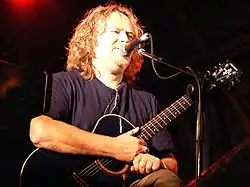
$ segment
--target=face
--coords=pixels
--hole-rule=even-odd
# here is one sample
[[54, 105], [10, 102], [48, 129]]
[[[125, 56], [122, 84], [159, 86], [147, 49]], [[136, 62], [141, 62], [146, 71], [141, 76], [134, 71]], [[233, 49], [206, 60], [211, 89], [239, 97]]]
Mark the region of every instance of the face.
[[94, 49], [96, 56], [95, 60], [94, 58], [93, 60], [93, 64], [96, 69], [101, 72], [105, 71], [109, 73], [115, 74], [116, 73], [123, 73], [126, 68], [127, 68], [129, 64], [131, 59], [132, 54], [128, 57], [124, 57], [120, 54], [119, 49], [123, 44], [128, 42], [135, 36], [135, 32], [130, 21], [128, 17], [123, 14], [118, 12], [114, 12], [107, 18], [106, 27], [106, 28], [102, 34], [101, 32], [97, 38], [97, 45], [95, 49]]

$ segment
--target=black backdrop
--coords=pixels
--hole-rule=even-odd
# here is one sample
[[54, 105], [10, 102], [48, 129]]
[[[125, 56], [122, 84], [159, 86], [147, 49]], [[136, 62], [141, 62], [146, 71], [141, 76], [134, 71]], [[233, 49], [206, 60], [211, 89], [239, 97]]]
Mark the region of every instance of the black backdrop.
[[[197, 72], [202, 72], [211, 68], [219, 62], [229, 58], [234, 61], [243, 72], [240, 84], [236, 85], [234, 89], [229, 92], [217, 89], [205, 96], [205, 118], [203, 163], [205, 168], [220, 158], [225, 152], [230, 151], [248, 135], [249, 123], [249, 66], [250, 22], [249, 18], [250, 3], [246, 1], [211, 1], [207, 2], [180, 0], [164, 1], [159, 0], [153, 1], [130, 1], [118, 1], [133, 7], [144, 26], [146, 31], [152, 33], [154, 40], [154, 51], [156, 55], [164, 57], [171, 64], [180, 67], [190, 66]], [[62, 70], [65, 63], [65, 49], [72, 30], [85, 11], [105, 1], [98, 1], [84, 2], [76, 0], [60, 0], [44, 1], [34, 0], [27, 4], [17, 5], [15, 0], [1, 0], [0, 5], [0, 21], [1, 25], [0, 34], [0, 59], [22, 67], [21, 69], [1, 61], [0, 65], [1, 79], [1, 90], [7, 80], [17, 77], [25, 81], [24, 90], [11, 92], [12, 97], [7, 98], [1, 97], [1, 157], [2, 178], [9, 182], [9, 186], [16, 186], [18, 182], [18, 174], [24, 160], [35, 147], [29, 142], [28, 131], [29, 121], [31, 117], [41, 113], [43, 108], [44, 84], [44, 71], [50, 73]], [[178, 150], [177, 156], [180, 169], [179, 174], [187, 185], [195, 176], [195, 136], [196, 114], [195, 105], [168, 126], [173, 138], [174, 142]], [[193, 78], [183, 73], [172, 79], [162, 81], [154, 74], [150, 61], [146, 59], [138, 80], [139, 85], [157, 96], [163, 108], [169, 105], [184, 94], [187, 85], [194, 82]], [[237, 171], [242, 176], [249, 172], [246, 167], [240, 171], [237, 167], [248, 165], [247, 156], [243, 157], [230, 166], [230, 171], [223, 170], [224, 175], [229, 179]], [[161, 75], [169, 75], [176, 72], [169, 67], [157, 64], [157, 68]], [[24, 93], [25, 100], [20, 100], [19, 93]], [[247, 147], [241, 154], [248, 155]], [[239, 181], [247, 181], [246, 177]], [[14, 180], [7, 180], [7, 176]], [[235, 157], [241, 157], [239, 153]], [[218, 173], [223, 171], [218, 169]]]

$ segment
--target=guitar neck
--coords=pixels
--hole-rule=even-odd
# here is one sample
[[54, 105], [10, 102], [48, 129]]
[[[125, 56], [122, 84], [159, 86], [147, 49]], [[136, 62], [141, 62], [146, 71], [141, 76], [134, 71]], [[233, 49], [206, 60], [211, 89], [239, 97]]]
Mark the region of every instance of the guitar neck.
[[142, 127], [138, 136], [140, 138], [144, 140], [145, 141], [147, 141], [152, 138], [155, 134], [164, 129], [168, 124], [170, 122], [189, 108], [192, 104], [192, 102], [188, 95], [186, 94], [179, 99], [157, 115], [143, 126]]

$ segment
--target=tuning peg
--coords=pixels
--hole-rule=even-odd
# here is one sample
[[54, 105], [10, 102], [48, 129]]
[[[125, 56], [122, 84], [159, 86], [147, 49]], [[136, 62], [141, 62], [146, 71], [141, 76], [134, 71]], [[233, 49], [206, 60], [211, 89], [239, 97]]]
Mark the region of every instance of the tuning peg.
[[205, 73], [205, 77], [204, 75], [205, 78], [210, 77], [211, 77], [212, 74], [208, 69]]
[[219, 67], [215, 66], [214, 65], [213, 70], [217, 70], [218, 68]]
[[217, 64], [221, 67], [223, 64], [224, 63], [220, 62]]

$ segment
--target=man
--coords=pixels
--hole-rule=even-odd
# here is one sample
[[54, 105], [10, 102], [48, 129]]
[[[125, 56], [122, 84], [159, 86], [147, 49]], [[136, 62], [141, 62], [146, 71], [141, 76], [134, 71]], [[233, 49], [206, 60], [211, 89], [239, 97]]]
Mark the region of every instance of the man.
[[[117, 124], [110, 123], [104, 131], [112, 131], [117, 126], [122, 133], [116, 136], [92, 132], [97, 127], [96, 123], [103, 115], [112, 114], [116, 114], [122, 116], [131, 122], [135, 126], [140, 126], [145, 124], [159, 112], [157, 102], [153, 95], [144, 91], [134, 88], [132, 83], [141, 67], [142, 61], [142, 57], [135, 52], [126, 57], [122, 56], [119, 49], [134, 38], [139, 38], [143, 33], [137, 18], [130, 9], [122, 5], [112, 3], [105, 6], [99, 6], [87, 12], [85, 16], [78, 25], [75, 30], [74, 34], [69, 43], [67, 66], [67, 72], [60, 72], [53, 75], [52, 94], [50, 110], [44, 115], [39, 116], [32, 119], [30, 125], [30, 138], [35, 146], [56, 152], [72, 155], [84, 155], [114, 158], [115, 159], [130, 164], [130, 174], [139, 177], [130, 185], [134, 187], [145, 186], [168, 186], [175, 187], [180, 186], [180, 181], [176, 174], [178, 169], [177, 162], [172, 153], [174, 148], [166, 128], [154, 136], [147, 142], [133, 135], [140, 133], [138, 127], [134, 128], [124, 125], [124, 119], [117, 117]], [[101, 181], [98, 185], [109, 186], [116, 185], [116, 183], [106, 185]]]

